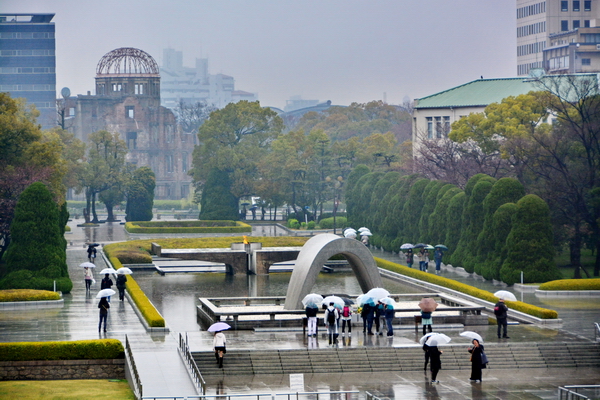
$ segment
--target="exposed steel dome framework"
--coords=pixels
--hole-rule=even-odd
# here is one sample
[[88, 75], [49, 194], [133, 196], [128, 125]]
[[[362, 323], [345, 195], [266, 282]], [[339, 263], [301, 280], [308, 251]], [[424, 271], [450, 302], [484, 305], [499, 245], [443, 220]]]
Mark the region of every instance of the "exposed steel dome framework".
[[97, 66], [97, 75], [152, 75], [159, 76], [159, 67], [155, 60], [147, 53], [141, 50], [134, 48], [120, 48], [111, 51], [104, 55], [100, 60]]

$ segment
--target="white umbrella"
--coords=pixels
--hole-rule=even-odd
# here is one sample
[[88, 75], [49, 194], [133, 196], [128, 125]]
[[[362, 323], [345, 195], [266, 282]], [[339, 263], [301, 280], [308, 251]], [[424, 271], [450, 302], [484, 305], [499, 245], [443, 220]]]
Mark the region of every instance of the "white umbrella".
[[318, 308], [318, 307], [322, 302], [324, 297], [319, 294], [313, 293], [312, 293], [305, 296], [302, 301], [303, 306], [306, 307], [310, 305], [314, 305], [314, 308]]
[[446, 344], [450, 342], [451, 338], [444, 334], [439, 334], [430, 336], [425, 343], [429, 346], [436, 346]]
[[428, 338], [435, 335], [439, 335], [441, 333], [435, 332], [432, 332], [428, 333], [422, 337], [421, 337], [419, 341], [421, 345], [425, 344]]
[[471, 331], [465, 331], [458, 334], [461, 336], [466, 337], [472, 340], [475, 339], [476, 339], [480, 342], [478, 343], [483, 343], [483, 340], [481, 336], [475, 332]]
[[351, 228], [347, 228], [345, 229], [344, 230], [344, 234], [348, 232], [351, 232], [356, 233], [357, 231], [355, 229]]
[[122, 267], [118, 269], [116, 273], [119, 275], [130, 274], [132, 274], [132, 270], [126, 267]]
[[96, 265], [90, 262], [85, 262], [81, 264], [80, 263], [79, 267], [86, 268], [96, 268]]
[[405, 243], [400, 246], [401, 251], [402, 250], [406, 250], [411, 249], [414, 247], [413, 244], [409, 243]]
[[366, 231], [359, 232], [360, 236], [372, 236], [372, 233], [368, 230]]
[[328, 296], [322, 299], [322, 305], [329, 306], [330, 303], [334, 303], [335, 308], [343, 309], [345, 302], [341, 297], [331, 295], [333, 296]]
[[355, 232], [348, 231], [344, 233], [344, 237], [348, 238], [355, 239], [357, 235], [356, 234]]
[[221, 322], [217, 322], [215, 323], [214, 323], [209, 327], [207, 331], [210, 332], [218, 332], [232, 328], [227, 323]]
[[395, 304], [394, 299], [393, 299], [390, 297], [386, 297], [379, 299], [379, 302], [383, 303], [383, 304], [395, 306]]
[[512, 301], [517, 301], [517, 300], [516, 296], [512, 293], [508, 291], [504, 290], [502, 290], [495, 292], [493, 295], [501, 299]]
[[116, 270], [115, 270], [112, 268], [104, 268], [99, 274], [103, 275], [104, 274], [116, 274]]
[[113, 295], [117, 293], [112, 289], [103, 289], [99, 291], [96, 297], [97, 298], [108, 297]]
[[382, 288], [374, 288], [365, 293], [365, 295], [375, 300], [378, 300], [382, 298], [389, 297], [390, 293], [386, 289]]
[[358, 232], [369, 231], [370, 231], [370, 229], [365, 227], [362, 227], [358, 229]]

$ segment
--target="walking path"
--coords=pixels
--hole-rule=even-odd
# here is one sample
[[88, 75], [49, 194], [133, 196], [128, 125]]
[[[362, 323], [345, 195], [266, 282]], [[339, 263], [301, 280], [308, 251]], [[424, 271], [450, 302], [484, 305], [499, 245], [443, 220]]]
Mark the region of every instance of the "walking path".
[[[0, 337], [2, 341], [31, 341], [76, 340], [100, 338], [115, 338], [124, 342], [127, 335], [131, 345], [144, 390], [144, 396], [189, 396], [196, 393], [177, 352], [177, 332], [163, 333], [147, 333], [128, 301], [120, 302], [117, 295], [112, 298], [107, 334], [98, 333], [98, 311], [95, 296], [101, 278], [96, 274], [96, 285], [91, 294], [86, 294], [82, 270], [78, 264], [88, 260], [84, 244], [88, 240], [103, 243], [130, 239], [120, 224], [104, 224], [95, 228], [77, 228], [76, 221], [70, 223], [73, 232], [66, 236], [68, 241], [67, 258], [70, 274], [74, 284], [73, 292], [64, 296], [64, 306], [59, 309], [42, 309], [11, 311], [0, 311]], [[341, 374], [337, 373], [305, 375], [303, 386], [306, 391], [360, 390], [363, 397], [365, 390], [383, 397], [406, 399], [555, 399], [557, 385], [600, 383], [600, 366], [593, 368], [494, 370], [485, 370], [483, 384], [470, 384], [466, 372], [455, 371], [439, 372], [440, 384], [431, 385], [423, 373], [390, 371], [373, 374]], [[287, 375], [233, 376], [208, 379], [208, 394], [261, 393], [290, 392], [290, 379]], [[307, 343], [301, 332], [276, 331], [242, 332], [228, 332], [228, 345], [234, 348], [262, 350], [306, 347]], [[572, 339], [568, 332], [521, 326], [519, 330], [536, 332], [533, 337], [559, 341]], [[206, 332], [187, 332], [192, 351], [212, 348], [212, 336]], [[380, 340], [376, 337], [366, 344], [359, 328], [354, 330], [351, 340], [354, 345], [386, 347], [390, 345], [388, 340]], [[414, 330], [394, 336], [393, 346], [416, 346]], [[516, 335], [512, 341], [531, 340], [532, 335]], [[579, 322], [581, 327], [592, 323], [594, 319]], [[106, 266], [99, 257], [97, 271]], [[178, 307], [177, 304], [166, 305], [162, 307]], [[596, 313], [595, 320], [600, 320]]]

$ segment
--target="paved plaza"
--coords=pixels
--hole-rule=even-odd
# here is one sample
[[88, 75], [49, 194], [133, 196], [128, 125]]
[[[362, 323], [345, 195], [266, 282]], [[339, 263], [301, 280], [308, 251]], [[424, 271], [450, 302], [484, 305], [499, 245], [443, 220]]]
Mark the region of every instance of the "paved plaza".
[[[0, 311], [0, 336], [3, 341], [30, 341], [75, 340], [101, 338], [129, 339], [144, 388], [144, 396], [189, 396], [196, 393], [176, 350], [179, 332], [187, 336], [192, 352], [212, 349], [212, 335], [205, 331], [181, 329], [178, 322], [169, 320], [168, 307], [178, 308], [178, 304], [163, 303], [163, 313], [171, 330], [169, 333], [147, 333], [128, 301], [120, 302], [117, 295], [112, 298], [107, 334], [98, 333], [98, 308], [94, 293], [86, 295], [80, 263], [87, 261], [85, 241], [106, 243], [131, 239], [120, 224], [103, 224], [95, 228], [80, 228], [75, 225], [83, 221], [69, 222], [73, 232], [67, 234], [68, 247], [67, 254], [70, 274], [74, 284], [73, 292], [64, 296], [64, 306], [59, 309], [45, 309], [21, 311]], [[394, 399], [556, 399], [558, 385], [600, 384], [600, 368], [591, 368], [494, 370], [493, 367], [484, 371], [482, 384], [469, 383], [469, 371], [441, 371], [438, 376], [440, 384], [429, 384], [429, 373], [404, 372], [400, 373], [392, 371], [374, 374], [345, 374], [337, 373], [305, 375], [303, 385], [304, 391], [360, 390], [362, 399], [367, 391], [380, 397]], [[228, 349], [250, 349], [267, 352], [271, 349], [308, 348], [308, 343], [301, 330], [227, 331]], [[286, 375], [267, 375], [239, 376], [227, 374], [222, 378], [209, 377], [207, 394], [285, 393], [290, 391], [290, 377]], [[597, 306], [585, 311], [585, 318], [578, 318], [565, 329], [544, 329], [529, 325], [509, 326], [512, 342], [591, 340], [590, 323], [600, 320]], [[344, 339], [340, 346], [418, 346], [417, 341], [420, 335], [412, 329], [397, 330], [391, 341], [384, 337], [365, 337], [359, 327], [355, 327], [351, 336]], [[457, 344], [461, 327], [447, 326], [447, 332]], [[480, 327], [489, 337], [493, 337], [495, 326]], [[327, 347], [326, 339], [320, 339], [319, 347]], [[98, 258], [98, 269], [103, 268], [103, 260]], [[97, 282], [95, 289], [99, 289], [99, 276]], [[190, 315], [189, 319], [196, 320], [195, 315]]]

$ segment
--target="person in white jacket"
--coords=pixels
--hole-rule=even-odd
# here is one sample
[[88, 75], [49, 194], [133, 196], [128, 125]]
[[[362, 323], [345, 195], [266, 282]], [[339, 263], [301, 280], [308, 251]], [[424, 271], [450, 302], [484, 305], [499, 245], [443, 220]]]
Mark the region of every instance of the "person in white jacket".
[[215, 353], [215, 357], [217, 358], [218, 366], [219, 368], [223, 368], [223, 357], [226, 351], [226, 337], [222, 331], [214, 332], [213, 346]]

